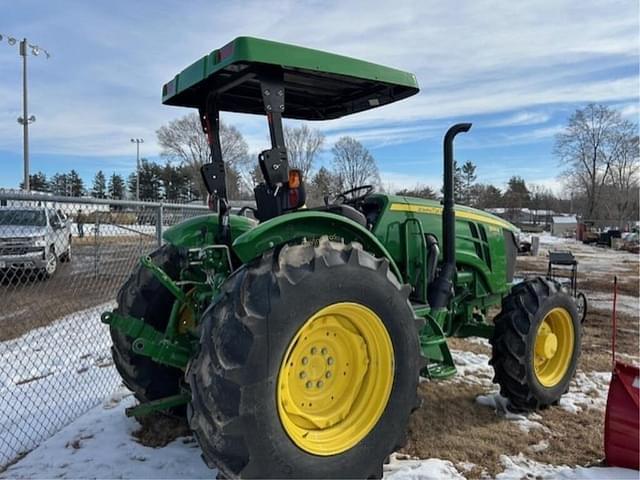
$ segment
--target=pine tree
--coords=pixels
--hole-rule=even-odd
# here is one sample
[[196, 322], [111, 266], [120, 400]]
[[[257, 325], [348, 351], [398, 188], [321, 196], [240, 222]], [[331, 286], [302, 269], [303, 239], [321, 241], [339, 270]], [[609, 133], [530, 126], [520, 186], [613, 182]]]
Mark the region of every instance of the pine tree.
[[125, 184], [124, 180], [120, 175], [113, 173], [109, 179], [108, 188], [108, 194], [110, 199], [119, 200], [124, 199], [125, 188]]
[[67, 176], [68, 186], [70, 196], [79, 197], [83, 195], [85, 191], [84, 188], [84, 184], [82, 179], [79, 175], [78, 172], [72, 169]]
[[463, 192], [461, 199], [465, 205], [472, 205], [472, 190], [473, 184], [477, 178], [475, 173], [476, 167], [471, 161], [467, 161], [462, 165], [461, 173]]
[[93, 181], [93, 187], [91, 193], [93, 197], [98, 198], [105, 198], [106, 194], [106, 178], [101, 169], [96, 174]]
[[55, 173], [51, 178], [49, 185], [49, 189], [53, 194], [61, 196], [66, 196], [70, 195], [70, 191], [68, 179], [68, 175], [63, 173]]
[[[49, 186], [46, 175], [43, 172], [39, 171], [34, 174], [30, 174], [29, 177], [30, 190], [37, 192], [49, 192]], [[20, 182], [20, 189], [24, 189], [24, 182]]]

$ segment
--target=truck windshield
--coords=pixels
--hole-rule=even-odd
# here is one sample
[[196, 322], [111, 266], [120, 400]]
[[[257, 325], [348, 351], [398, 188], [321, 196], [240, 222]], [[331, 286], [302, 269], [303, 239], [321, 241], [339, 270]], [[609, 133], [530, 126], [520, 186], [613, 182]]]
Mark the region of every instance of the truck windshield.
[[46, 226], [46, 219], [43, 210], [0, 210], [0, 225], [27, 226]]

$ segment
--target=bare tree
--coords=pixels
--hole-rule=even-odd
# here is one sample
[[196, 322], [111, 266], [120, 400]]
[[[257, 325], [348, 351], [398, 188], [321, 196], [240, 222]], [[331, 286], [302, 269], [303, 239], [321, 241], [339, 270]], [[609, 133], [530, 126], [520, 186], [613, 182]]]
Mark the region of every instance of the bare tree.
[[[206, 136], [203, 132], [198, 114], [192, 113], [168, 123], [157, 130], [158, 141], [162, 149], [161, 155], [170, 159], [175, 160], [190, 168], [194, 181], [198, 185], [203, 197], [206, 198], [206, 190], [201, 180], [199, 171], [202, 164], [210, 161], [210, 151]], [[248, 146], [242, 134], [233, 126], [228, 126], [221, 122], [220, 127], [220, 135], [223, 159], [227, 168], [229, 198], [236, 198], [242, 185], [240, 179], [251, 162], [248, 153]]]
[[554, 153], [561, 161], [566, 162], [567, 168], [564, 173], [567, 181], [574, 189], [584, 193], [587, 199], [586, 209], [585, 213], [587, 218], [592, 218], [598, 207], [601, 194], [611, 172], [612, 163], [618, 156], [630, 134], [633, 135], [634, 125], [623, 119], [620, 113], [604, 105], [590, 104], [583, 109], [579, 109], [570, 117], [569, 122], [565, 130], [557, 135], [555, 140]]
[[374, 158], [364, 146], [352, 137], [341, 137], [336, 143], [332, 149], [333, 155], [333, 166], [336, 174], [342, 179], [345, 191], [362, 185], [371, 184], [376, 186], [380, 186], [380, 179], [378, 169]]
[[321, 150], [325, 139], [324, 135], [318, 130], [308, 128], [306, 123], [299, 127], [284, 127], [284, 133], [285, 145], [286, 145], [289, 163], [291, 167], [299, 169], [302, 173], [303, 178], [307, 178], [312, 169], [318, 154]]
[[632, 211], [637, 203], [637, 195], [633, 195], [639, 185], [640, 161], [639, 139], [638, 135], [625, 135], [625, 138], [621, 139], [620, 146], [616, 156], [611, 161], [609, 184], [611, 188], [611, 195], [606, 197], [610, 199], [606, 204], [609, 210], [609, 217], [617, 220], [619, 224], [630, 218]]

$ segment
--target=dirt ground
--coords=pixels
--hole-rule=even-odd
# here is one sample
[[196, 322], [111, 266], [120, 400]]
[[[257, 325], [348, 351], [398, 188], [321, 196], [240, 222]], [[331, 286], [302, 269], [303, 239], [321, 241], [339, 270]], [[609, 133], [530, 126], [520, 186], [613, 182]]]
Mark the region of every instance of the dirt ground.
[[58, 263], [58, 272], [49, 280], [42, 279], [39, 275], [24, 271], [12, 272], [8, 271], [0, 272], [0, 295], [2, 308], [0, 312], [0, 342], [15, 338], [35, 328], [45, 326], [64, 316], [114, 299], [118, 290], [142, 255], [154, 249], [154, 242], [147, 237], [125, 237], [101, 238], [97, 244], [93, 237], [81, 239], [74, 239], [72, 259], [70, 263]]
[[[493, 476], [505, 469], [500, 460], [501, 455], [516, 455], [521, 452], [531, 459], [550, 464], [591, 466], [603, 461], [604, 408], [602, 397], [597, 407], [581, 409], [576, 413], [554, 406], [532, 415], [540, 426], [526, 431], [518, 423], [507, 420], [493, 409], [475, 402], [478, 396], [487, 394], [492, 388], [489, 377], [481, 384], [466, 382], [462, 375], [451, 380], [421, 383], [420, 390], [424, 405], [412, 415], [408, 435], [408, 442], [402, 453], [419, 458], [437, 458], [450, 460], [470, 478], [480, 478], [483, 474]], [[574, 243], [544, 246], [538, 257], [518, 257], [518, 272], [520, 276], [545, 274], [547, 270], [547, 249], [572, 250], [579, 262], [579, 289], [585, 293], [590, 304], [583, 331], [581, 357], [577, 373], [609, 372], [611, 368], [611, 304], [614, 274], [618, 277], [619, 300], [617, 318], [618, 325], [617, 344], [618, 357], [623, 361], [639, 362], [639, 329], [640, 321], [638, 256]], [[466, 339], [450, 339], [452, 350], [470, 352], [490, 358], [491, 353], [488, 344]], [[586, 390], [586, 395], [601, 396], [602, 392]]]

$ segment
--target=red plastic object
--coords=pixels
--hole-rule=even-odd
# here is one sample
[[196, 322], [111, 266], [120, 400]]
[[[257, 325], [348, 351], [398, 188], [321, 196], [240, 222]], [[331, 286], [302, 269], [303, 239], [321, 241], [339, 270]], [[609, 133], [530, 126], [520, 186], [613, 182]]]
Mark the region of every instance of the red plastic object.
[[620, 362], [616, 362], [609, 388], [605, 418], [605, 433], [604, 440], [606, 461], [607, 465], [639, 470], [640, 446], [640, 424], [639, 420], [640, 414], [640, 368]]
[[605, 432], [604, 439], [606, 465], [640, 470], [640, 368], [635, 366], [616, 361], [616, 318], [617, 278], [614, 278], [613, 306], [612, 315], [612, 351], [613, 371], [608, 394], [605, 418]]

